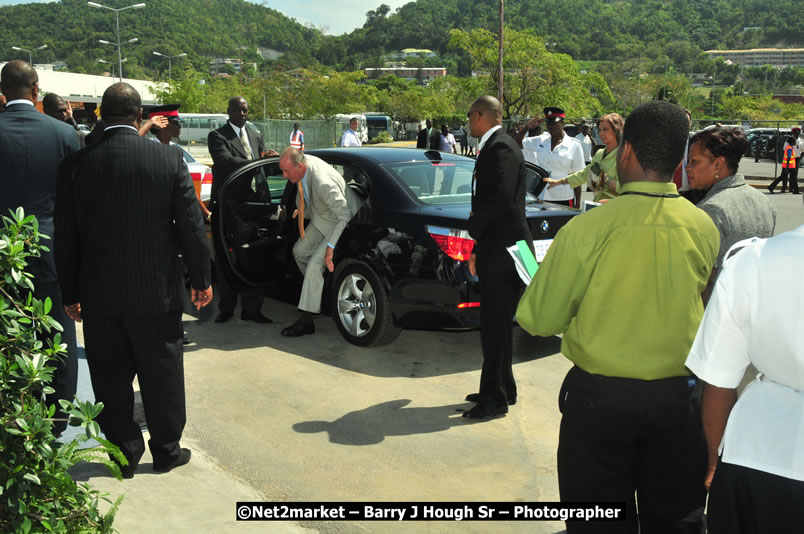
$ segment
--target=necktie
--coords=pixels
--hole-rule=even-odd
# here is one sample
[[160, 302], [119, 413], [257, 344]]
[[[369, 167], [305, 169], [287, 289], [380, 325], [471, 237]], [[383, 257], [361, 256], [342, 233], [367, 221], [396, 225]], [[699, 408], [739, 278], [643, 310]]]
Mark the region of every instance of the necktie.
[[304, 227], [304, 193], [302, 184], [301, 180], [297, 182], [298, 190], [298, 209], [297, 218], [299, 229], [301, 239], [303, 239], [305, 234]]
[[245, 124], [240, 130], [240, 139], [244, 149], [246, 155], [246, 159], [252, 160], [252, 156], [252, 152], [250, 144], [248, 138]]

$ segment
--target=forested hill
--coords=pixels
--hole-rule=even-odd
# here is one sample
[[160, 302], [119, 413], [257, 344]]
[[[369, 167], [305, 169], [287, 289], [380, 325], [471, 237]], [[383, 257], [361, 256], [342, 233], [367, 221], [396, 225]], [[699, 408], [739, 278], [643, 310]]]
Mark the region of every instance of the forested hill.
[[[123, 56], [130, 58], [124, 67], [125, 76], [149, 75], [167, 68], [167, 60], [153, 55], [153, 50], [168, 55], [187, 53], [189, 57], [173, 61], [173, 68], [181, 68], [188, 59], [197, 71], [208, 71], [209, 57], [238, 57], [259, 63], [263, 60], [256, 52], [258, 47], [283, 51], [295, 48], [302, 57], [320, 49], [323, 36], [319, 30], [306, 27], [275, 10], [242, 0], [146, 0], [146, 8], [125, 10], [120, 13], [121, 42], [136, 37], [140, 41], [123, 47]], [[108, 10], [90, 7], [85, 0], [64, 0], [45, 4], [36, 3], [0, 7], [0, 60], [28, 59], [28, 53], [11, 51], [11, 47], [35, 48], [46, 43], [49, 48], [34, 53], [34, 64], [66, 60], [70, 69], [94, 73], [105, 70], [97, 60], [117, 60], [117, 46], [99, 44], [99, 39], [115, 42], [115, 14]], [[98, 1], [113, 6], [128, 5], [133, 3]]]
[[[122, 11], [120, 18], [122, 41], [137, 37], [139, 42], [124, 47], [126, 76], [150, 77], [166, 69], [166, 59], [152, 55], [153, 50], [169, 55], [187, 53], [189, 57], [174, 61], [174, 69], [191, 65], [200, 72], [208, 70], [208, 57], [239, 57], [262, 65], [268, 62], [257, 54], [258, 47], [286, 52], [277, 66], [287, 68], [315, 66], [316, 62], [346, 70], [381, 65], [383, 54], [409, 47], [428, 48], [438, 51], [451, 71], [467, 74], [468, 62], [459, 52], [447, 50], [448, 30], [482, 28], [497, 32], [498, 0], [418, 0], [393, 11], [385, 5], [368, 11], [364, 26], [344, 36], [324, 36], [319, 30], [302, 25], [265, 6], [239, 0], [148, 0], [146, 9]], [[518, 30], [531, 29], [549, 44], [550, 49], [584, 60], [620, 60], [640, 56], [656, 60], [666, 57], [679, 65], [691, 60], [698, 51], [713, 48], [746, 48], [758, 46], [804, 46], [799, 17], [791, 9], [795, 3], [773, 5], [764, 0], [506, 0], [505, 25]], [[116, 60], [116, 47], [97, 43], [99, 39], [114, 41], [114, 13], [90, 7], [82, 0], [65, 0], [48, 4], [29, 4], [0, 7], [0, 59], [27, 59], [27, 53], [11, 51], [12, 46], [32, 48], [48, 43], [48, 49], [35, 52], [34, 63], [66, 60], [71, 70], [98, 72], [105, 70], [97, 59]], [[367, 8], [376, 4], [366, 1]]]
[[[505, 26], [518, 30], [531, 29], [548, 43], [555, 43], [554, 50], [569, 54], [576, 59], [614, 60], [629, 54], [633, 57], [639, 54], [659, 54], [669, 45], [675, 48], [690, 46], [705, 50], [715, 48], [746, 48], [758, 46], [801, 46], [804, 40], [799, 16], [791, 14], [792, 4], [775, 4], [761, 0], [541, 0], [505, 0]], [[419, 0], [405, 5], [393, 13], [385, 6], [369, 12], [366, 24], [348, 37], [349, 53], [380, 48], [392, 50], [413, 46], [445, 51], [446, 35], [449, 29], [457, 27], [462, 29], [483, 28], [497, 33], [498, 23], [498, 0]]]

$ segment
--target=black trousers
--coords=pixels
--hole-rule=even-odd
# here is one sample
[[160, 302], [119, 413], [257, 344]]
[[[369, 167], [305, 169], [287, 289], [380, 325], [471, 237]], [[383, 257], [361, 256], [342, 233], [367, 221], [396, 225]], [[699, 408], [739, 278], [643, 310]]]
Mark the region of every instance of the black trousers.
[[479, 391], [484, 401], [496, 405], [507, 404], [508, 400], [517, 398], [517, 391], [512, 369], [513, 319], [522, 289], [522, 284], [515, 270], [497, 273], [485, 273], [479, 276], [480, 294], [481, 343], [483, 355], [483, 363]]
[[133, 418], [134, 405], [133, 378], [138, 377], [143, 406], [150, 435], [149, 446], [155, 463], [168, 464], [179, 455], [179, 443], [186, 420], [182, 340], [183, 334], [180, 310], [158, 314], [107, 318], [84, 318], [84, 334], [87, 358], [94, 393], [97, 401], [104, 403], [104, 408], [97, 419], [107, 439], [119, 447], [133, 467], [138, 463], [145, 450], [145, 445], [141, 430]]
[[606, 377], [587, 373], [576, 366], [567, 375], [560, 391], [559, 406], [562, 413], [558, 452], [558, 476], [561, 501], [605, 501], [626, 503], [626, 522], [566, 522], [568, 534], [591, 532], [641, 534], [686, 532], [683, 520], [704, 506], [706, 494], [704, 486], [707, 458], [700, 413], [700, 385], [693, 376], [650, 381]]
[[250, 287], [239, 281], [231, 269], [226, 258], [223, 243], [219, 235], [216, 210], [214, 210], [211, 220], [215, 258], [215, 293], [219, 300], [218, 306], [220, 312], [233, 313], [237, 303], [237, 295], [241, 295], [241, 311], [252, 314], [260, 313], [264, 298], [263, 289]]
[[738, 465], [719, 462], [710, 489], [708, 511], [708, 533], [715, 534], [791, 533], [804, 531], [804, 481], [795, 480]]
[[801, 157], [797, 157], [799, 158], [795, 158], [795, 165], [793, 169], [791, 169], [790, 176], [790, 189], [792, 193], [799, 194], [798, 179], [798, 170], [800, 163]]
[[[73, 401], [76, 393], [78, 369], [77, 342], [74, 322], [67, 315], [65, 311], [58, 282], [43, 282], [35, 281], [34, 297], [43, 301], [49, 297], [52, 303], [52, 308], [49, 315], [62, 325], [61, 340], [67, 347], [66, 355], [56, 363], [53, 378], [50, 384], [54, 389], [54, 393], [47, 396], [46, 403], [55, 405], [57, 409], [55, 418], [64, 420], [54, 422], [53, 433], [58, 437], [67, 427], [67, 416], [62, 410], [58, 400], [62, 399]], [[47, 346], [48, 340], [52, 342], [57, 331], [54, 330], [44, 336], [43, 340]]]
[[768, 189], [772, 191], [781, 180], [781, 192], [784, 193], [787, 186], [789, 176], [791, 179], [791, 183], [790, 187], [793, 192], [793, 181], [790, 175], [792, 170], [793, 169], [783, 168], [779, 177], [777, 177], [770, 185]]

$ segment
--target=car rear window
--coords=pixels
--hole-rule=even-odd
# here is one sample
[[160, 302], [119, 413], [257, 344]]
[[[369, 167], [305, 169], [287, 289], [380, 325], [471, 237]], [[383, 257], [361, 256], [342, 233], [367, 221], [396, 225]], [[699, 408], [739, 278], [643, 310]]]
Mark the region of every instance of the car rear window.
[[472, 176], [474, 168], [474, 160], [438, 162], [426, 161], [384, 164], [385, 169], [400, 183], [407, 187], [416, 199], [427, 204], [448, 204], [469, 202], [471, 198]]

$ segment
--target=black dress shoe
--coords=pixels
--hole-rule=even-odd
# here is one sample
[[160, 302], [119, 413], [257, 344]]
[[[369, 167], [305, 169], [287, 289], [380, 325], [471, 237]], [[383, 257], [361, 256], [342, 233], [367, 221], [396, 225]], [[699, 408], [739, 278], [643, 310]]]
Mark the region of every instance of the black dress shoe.
[[190, 461], [191, 455], [191, 451], [185, 448], [181, 448], [177, 457], [173, 459], [173, 461], [164, 465], [154, 462], [153, 467], [154, 471], [162, 473], [167, 472], [175, 468], [186, 464]]
[[254, 314], [245, 312], [241, 312], [241, 320], [253, 322], [263, 324], [269, 324], [273, 322], [270, 318], [264, 316], [258, 312]]
[[122, 467], [120, 467], [121, 474], [123, 479], [132, 479], [134, 476], [134, 474], [136, 467], [126, 466]]
[[227, 321], [233, 317], [233, 313], [231, 312], [220, 312], [216, 317], [214, 320], [215, 323], [223, 323]]
[[[482, 400], [480, 393], [469, 393], [465, 398], [465, 400], [471, 402], [480, 403]], [[508, 405], [511, 406], [515, 405], [517, 400], [516, 396], [508, 397]]]
[[183, 337], [182, 344], [184, 345], [188, 345], [192, 343], [191, 339], [187, 337]]
[[313, 319], [300, 318], [289, 327], [285, 328], [281, 331], [281, 336], [292, 337], [299, 337], [305, 335], [314, 334], [315, 330]]
[[484, 404], [482, 403], [463, 413], [462, 416], [473, 419], [480, 419], [493, 418], [503, 416], [508, 413], [508, 407], [506, 404], [498, 405]]

